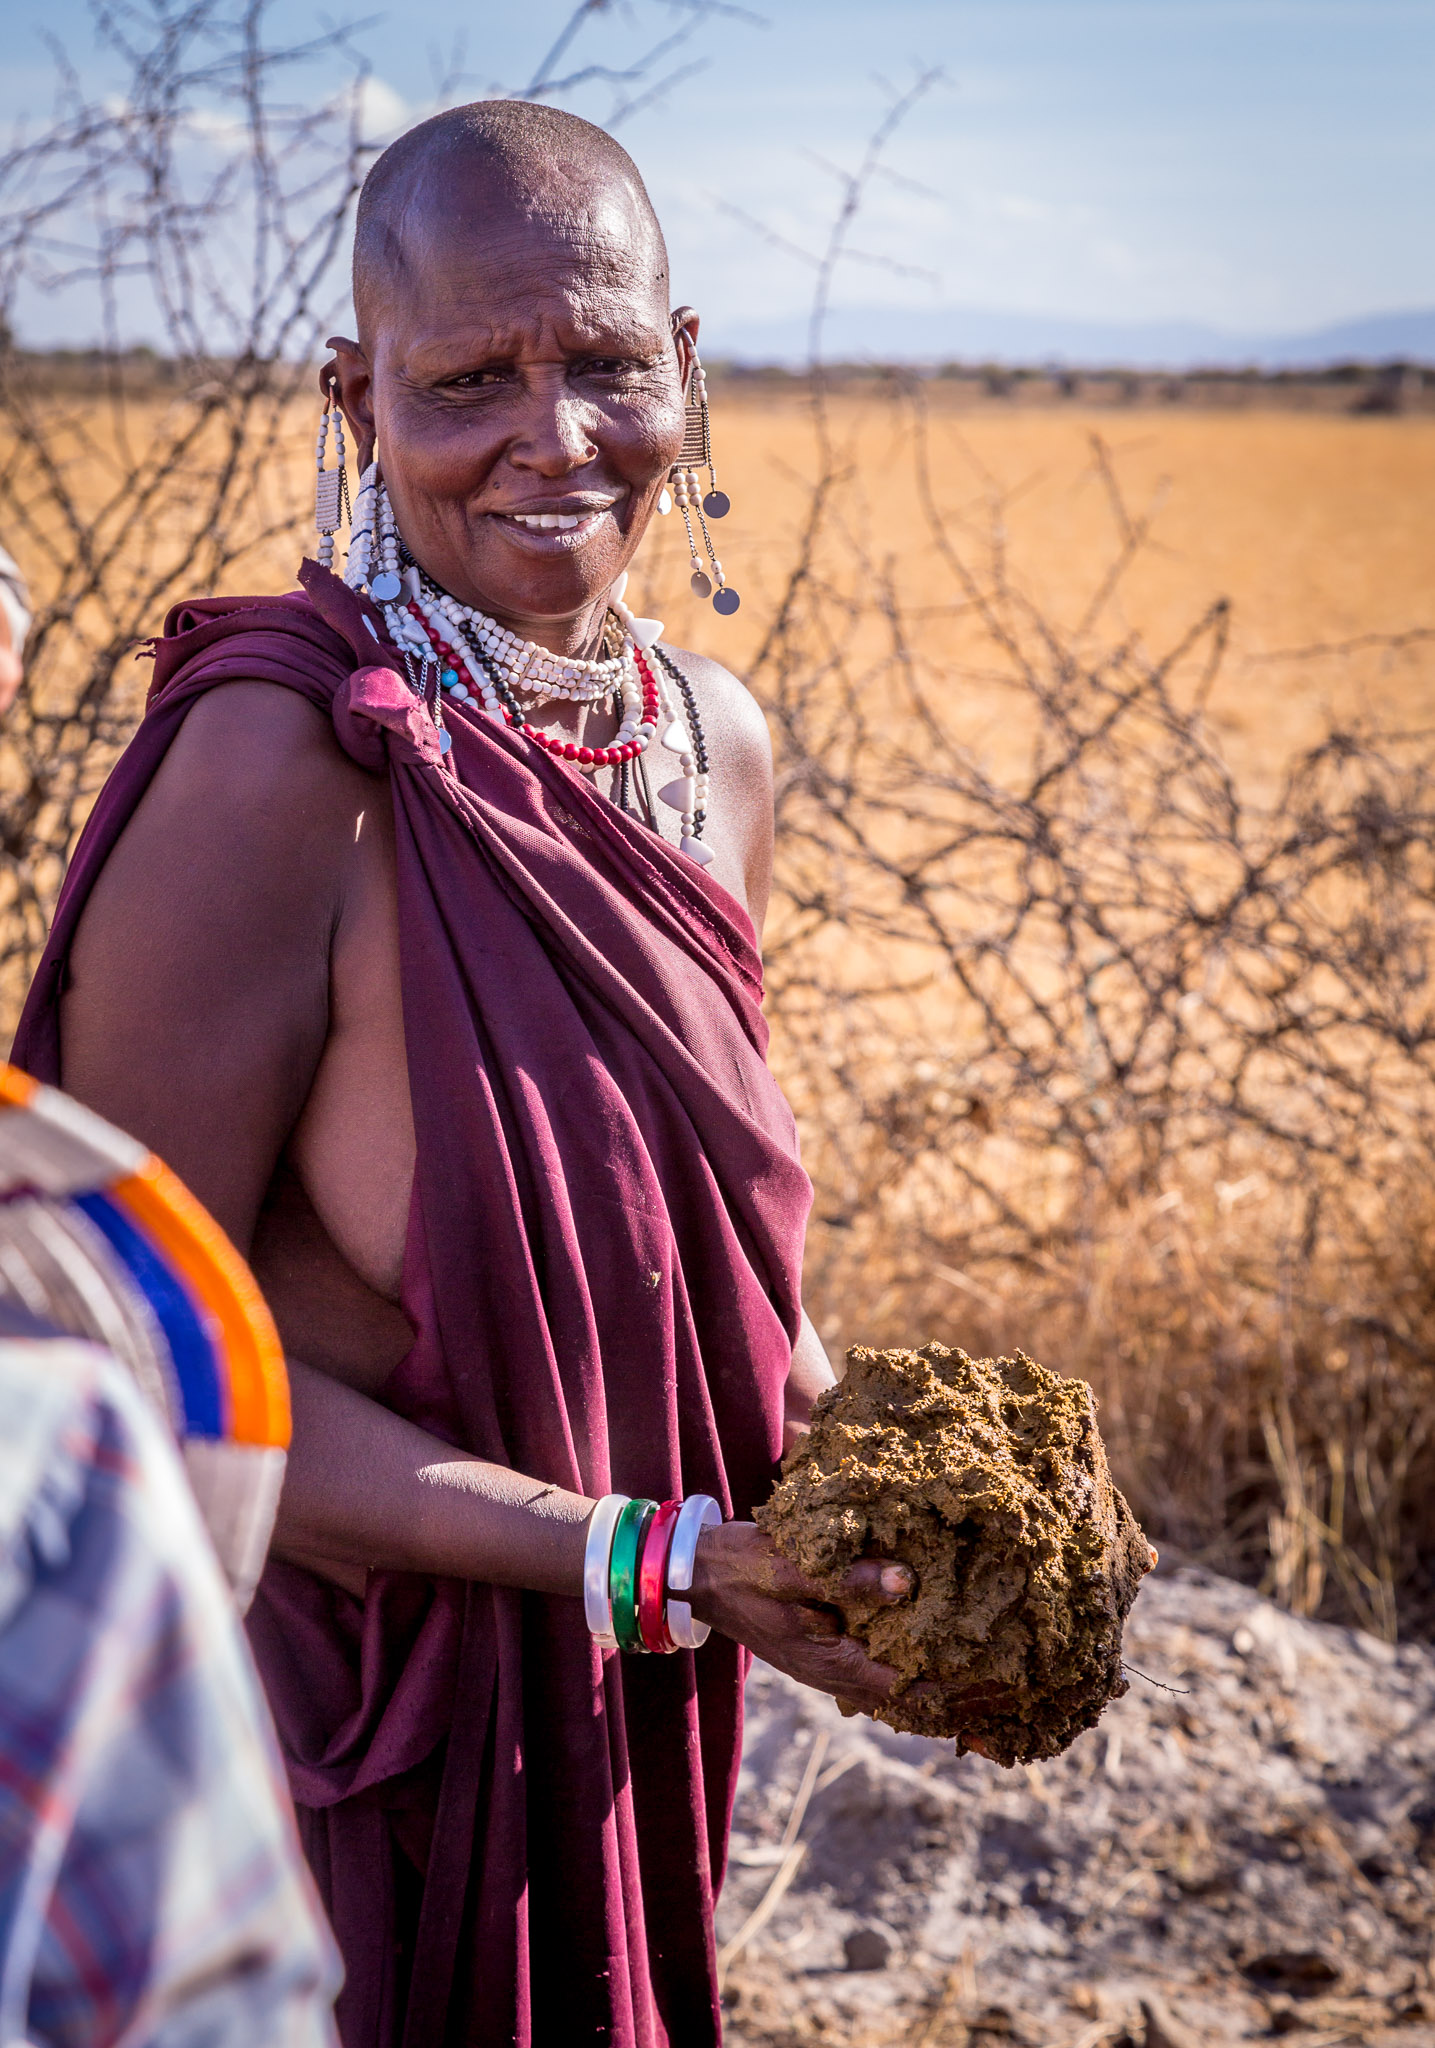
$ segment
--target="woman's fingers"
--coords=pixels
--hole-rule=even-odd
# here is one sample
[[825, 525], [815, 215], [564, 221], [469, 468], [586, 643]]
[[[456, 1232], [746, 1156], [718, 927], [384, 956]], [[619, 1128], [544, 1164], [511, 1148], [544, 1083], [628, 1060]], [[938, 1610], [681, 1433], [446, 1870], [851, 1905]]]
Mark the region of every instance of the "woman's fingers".
[[760, 1596], [749, 1601], [738, 1636], [759, 1656], [798, 1681], [849, 1703], [860, 1711], [869, 1712], [889, 1696], [898, 1681], [895, 1671], [870, 1659], [859, 1640], [844, 1633], [840, 1616], [827, 1606]]
[[[830, 1606], [813, 1602], [762, 1595], [749, 1597], [740, 1638], [762, 1658], [797, 1681], [834, 1696], [844, 1714], [873, 1714], [893, 1695], [901, 1681], [895, 1670], [870, 1658], [858, 1639], [845, 1633], [839, 1614]], [[908, 1688], [905, 1696], [916, 1699], [941, 1695], [946, 1690], [939, 1681], [923, 1680]], [[988, 1754], [982, 1742], [963, 1732], [965, 1746], [983, 1755]]]
[[841, 1702], [868, 1713], [890, 1696], [898, 1678], [894, 1670], [871, 1660], [856, 1639], [841, 1633], [828, 1636], [806, 1635], [795, 1641], [790, 1637], [772, 1642], [762, 1651], [767, 1660], [798, 1681], [835, 1696]]
[[[914, 1573], [905, 1565], [889, 1559], [868, 1558], [852, 1566], [839, 1583], [836, 1596], [865, 1606], [898, 1604], [911, 1598], [917, 1587]], [[810, 1602], [828, 1601], [833, 1597], [827, 1590], [816, 1585], [776, 1551], [764, 1563], [761, 1589], [777, 1599]]]
[[[784, 1558], [754, 1529], [729, 1526], [733, 1548], [718, 1607], [710, 1616], [716, 1624], [786, 1675], [834, 1697], [845, 1714], [873, 1714], [891, 1697], [901, 1682], [895, 1670], [869, 1657], [858, 1639], [847, 1633], [840, 1606]], [[852, 1566], [836, 1587], [837, 1602], [867, 1613], [911, 1599], [917, 1589], [916, 1575], [905, 1565], [892, 1559], [868, 1558]], [[945, 1689], [936, 1681], [921, 1681], [909, 1690], [913, 1696], [936, 1695]], [[985, 1755], [982, 1743], [965, 1736], [966, 1746]]]
[[910, 1599], [917, 1585], [911, 1569], [891, 1559], [867, 1558], [854, 1565], [837, 1585], [835, 1600], [776, 1551], [768, 1538], [751, 1524], [730, 1523], [706, 1532], [699, 1541], [691, 1603], [694, 1613], [797, 1680], [831, 1694], [859, 1711], [870, 1711], [890, 1695], [898, 1679], [893, 1669], [873, 1662], [856, 1639], [847, 1634], [841, 1607], [865, 1613]]
[[[809, 1579], [774, 1547], [770, 1539], [752, 1524], [734, 1522], [703, 1531], [696, 1552], [692, 1603], [694, 1612], [704, 1619], [709, 1604], [722, 1605], [735, 1595], [756, 1593], [780, 1600], [813, 1604], [831, 1600], [832, 1594]], [[907, 1565], [881, 1557], [863, 1559], [852, 1566], [840, 1582], [836, 1598], [867, 1606], [894, 1604], [910, 1598], [916, 1589], [916, 1577]]]
[[873, 1558], [861, 1560], [849, 1570], [842, 1581], [842, 1594], [851, 1599], [888, 1605], [898, 1604], [911, 1598], [916, 1589], [916, 1577], [908, 1566], [891, 1560]]

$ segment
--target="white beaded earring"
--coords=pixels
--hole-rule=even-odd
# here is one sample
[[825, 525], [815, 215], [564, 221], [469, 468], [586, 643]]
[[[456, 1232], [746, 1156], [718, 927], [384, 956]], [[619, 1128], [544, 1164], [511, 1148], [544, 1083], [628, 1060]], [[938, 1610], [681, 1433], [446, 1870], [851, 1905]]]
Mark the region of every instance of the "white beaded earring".
[[362, 590], [366, 587], [370, 562], [372, 555], [377, 503], [381, 480], [376, 455], [361, 475], [351, 517], [351, 535], [343, 580], [349, 588]]
[[379, 573], [369, 581], [370, 596], [381, 604], [394, 603], [400, 595], [402, 586], [399, 557], [399, 535], [388, 494], [380, 479], [376, 496], [376, 532], [378, 545]]
[[[337, 404], [337, 379], [331, 374], [327, 381], [327, 397], [316, 442], [315, 528], [318, 534], [317, 560], [324, 567], [332, 570], [336, 532], [349, 512], [343, 416]], [[335, 465], [332, 469], [325, 467], [331, 424], [333, 430]]]

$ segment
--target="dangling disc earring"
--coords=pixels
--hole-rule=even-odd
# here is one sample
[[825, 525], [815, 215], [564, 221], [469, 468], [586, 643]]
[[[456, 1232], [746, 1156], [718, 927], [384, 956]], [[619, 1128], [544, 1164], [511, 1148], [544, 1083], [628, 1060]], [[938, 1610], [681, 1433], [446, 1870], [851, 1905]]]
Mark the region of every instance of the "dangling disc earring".
[[[724, 616], [737, 612], [740, 602], [738, 592], [727, 583], [707, 522], [727, 516], [731, 499], [719, 489], [712, 451], [709, 410], [704, 372], [695, 351], [687, 391], [683, 440], [678, 459], [671, 470], [664, 495], [681, 511], [689, 543], [692, 566], [691, 587], [698, 597], [711, 597], [715, 609]], [[697, 469], [706, 467], [710, 486], [705, 495], [699, 492]], [[694, 519], [707, 556], [706, 564], [699, 554]], [[660, 510], [667, 509], [660, 498]]]
[[398, 530], [388, 495], [381, 476], [376, 474], [374, 532], [375, 549], [371, 541], [370, 566], [376, 553], [379, 566], [377, 572], [368, 576], [369, 595], [382, 606], [397, 602], [402, 590]]

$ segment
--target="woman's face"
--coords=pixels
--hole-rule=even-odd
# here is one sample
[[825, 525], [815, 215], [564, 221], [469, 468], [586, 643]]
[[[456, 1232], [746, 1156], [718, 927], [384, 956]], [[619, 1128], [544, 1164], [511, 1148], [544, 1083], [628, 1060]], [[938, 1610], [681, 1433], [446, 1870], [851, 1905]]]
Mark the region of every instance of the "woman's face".
[[578, 641], [637, 547], [683, 437], [684, 388], [698, 323], [689, 313], [670, 319], [661, 245], [622, 188], [589, 195], [562, 219], [537, 220], [513, 208], [455, 202], [452, 213], [406, 233], [402, 257], [369, 308], [363, 344], [339, 345], [342, 403], [362, 439], [373, 433], [400, 532], [423, 569], [452, 594], [532, 636]]

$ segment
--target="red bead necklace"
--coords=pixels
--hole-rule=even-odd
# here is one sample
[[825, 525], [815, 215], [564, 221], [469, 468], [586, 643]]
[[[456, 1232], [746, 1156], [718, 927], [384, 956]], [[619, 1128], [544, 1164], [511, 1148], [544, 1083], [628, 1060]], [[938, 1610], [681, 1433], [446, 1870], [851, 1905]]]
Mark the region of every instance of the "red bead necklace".
[[[620, 765], [646, 751], [646, 739], [632, 739], [620, 745], [592, 747], [547, 735], [528, 721], [504, 679], [480, 653], [478, 658], [490, 680], [493, 695], [508, 725], [558, 757], [586, 766]], [[642, 651], [634, 645], [632, 656], [641, 682], [643, 723], [655, 730], [660, 713], [660, 699], [657, 681]], [[457, 665], [463, 658], [415, 602], [404, 607], [419, 626], [442, 662]]]

